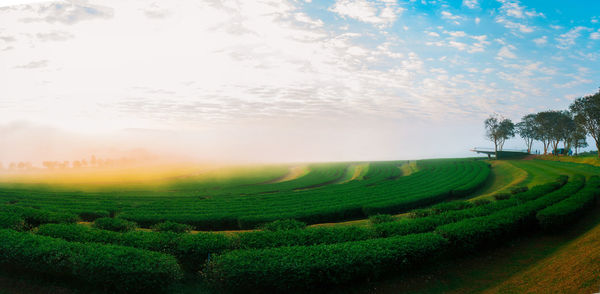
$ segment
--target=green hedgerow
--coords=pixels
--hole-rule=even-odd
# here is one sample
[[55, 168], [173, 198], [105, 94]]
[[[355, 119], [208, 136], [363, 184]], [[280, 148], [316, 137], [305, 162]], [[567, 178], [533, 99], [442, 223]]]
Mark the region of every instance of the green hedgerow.
[[192, 226], [191, 225], [183, 224], [178, 223], [169, 221], [164, 221], [166, 222], [159, 223], [150, 227], [153, 231], [162, 232], [187, 233], [192, 230]]
[[103, 218], [99, 218], [94, 221], [93, 227], [117, 232], [126, 232], [131, 231], [137, 228], [137, 224], [133, 222], [118, 218], [110, 218], [107, 217]]

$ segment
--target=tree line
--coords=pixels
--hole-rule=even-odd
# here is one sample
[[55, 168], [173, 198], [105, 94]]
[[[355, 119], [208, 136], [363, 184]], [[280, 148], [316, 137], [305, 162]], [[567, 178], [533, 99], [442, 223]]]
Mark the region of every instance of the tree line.
[[514, 124], [510, 119], [494, 114], [487, 118], [484, 122], [487, 138], [494, 143], [495, 153], [502, 150], [506, 140], [513, 137], [517, 134], [525, 140], [528, 153], [530, 153], [534, 141], [542, 142], [544, 155], [548, 154], [549, 149], [555, 155], [562, 141], [565, 152], [574, 148], [576, 155], [579, 148], [584, 148], [588, 146], [586, 138], [589, 134], [595, 141], [596, 147], [600, 150], [600, 90], [594, 94], [578, 98], [569, 106], [569, 110], [548, 110], [523, 116], [520, 122]]

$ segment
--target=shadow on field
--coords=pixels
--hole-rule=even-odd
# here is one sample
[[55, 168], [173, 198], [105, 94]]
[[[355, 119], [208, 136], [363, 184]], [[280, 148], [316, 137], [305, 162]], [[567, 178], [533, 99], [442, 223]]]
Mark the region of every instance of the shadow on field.
[[449, 260], [426, 266], [410, 274], [396, 275], [365, 284], [342, 288], [329, 292], [338, 294], [345, 293], [359, 294], [368, 293], [478, 293], [499, 284], [547, 257], [574, 239], [600, 224], [600, 205], [596, 205], [593, 209], [587, 212], [580, 221], [561, 233], [550, 234], [539, 232], [533, 233], [529, 236], [517, 239], [493, 249], [473, 253], [471, 256]]
[[[536, 232], [493, 249], [475, 252], [470, 256], [453, 259], [426, 265], [409, 274], [394, 274], [369, 282], [358, 281], [351, 285], [334, 289], [323, 289], [311, 293], [349, 293], [353, 294], [374, 293], [478, 293], [491, 288], [504, 282], [512, 276], [524, 271], [591, 229], [600, 224], [600, 205], [596, 205], [593, 209], [587, 212], [580, 221], [561, 233], [551, 234]], [[58, 281], [4, 270], [0, 270], [0, 294], [11, 293], [57, 293], [61, 294], [82, 293], [103, 293], [98, 289], [92, 289], [72, 284], [67, 281]], [[203, 282], [189, 275], [182, 283], [175, 285], [170, 293], [186, 294], [191, 293], [212, 293]]]

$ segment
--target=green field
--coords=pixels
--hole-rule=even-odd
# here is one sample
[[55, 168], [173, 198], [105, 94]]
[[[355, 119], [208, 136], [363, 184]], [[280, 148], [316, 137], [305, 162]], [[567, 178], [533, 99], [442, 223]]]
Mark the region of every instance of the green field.
[[195, 180], [194, 177], [175, 179], [154, 190], [126, 190], [103, 187], [101, 191], [79, 191], [49, 186], [39, 187], [28, 185], [16, 186], [9, 184], [0, 187], [0, 201], [11, 202], [19, 206], [37, 207], [51, 211], [74, 213], [86, 219], [91, 215], [105, 216], [116, 215], [146, 227], [165, 221], [172, 221], [189, 224], [200, 230], [251, 229], [262, 223], [282, 219], [291, 218], [310, 223], [318, 223], [361, 218], [378, 213], [396, 213], [455, 197], [467, 196], [487, 179], [490, 170], [485, 162], [472, 160], [427, 160], [417, 162], [418, 171], [402, 177], [401, 167], [405, 162], [376, 162], [368, 164], [368, 169], [361, 178], [347, 181], [349, 173], [354, 173], [353, 163], [311, 164], [307, 175], [283, 183], [276, 180], [284, 175], [272, 172], [274, 168], [265, 168], [267, 176], [243, 173], [231, 178], [216, 179], [212, 177]]
[[[518, 293], [555, 287], [563, 292], [600, 288], [600, 280], [592, 275], [566, 281], [541, 274], [549, 263], [558, 264], [553, 271], [598, 270], [594, 262], [581, 262], [568, 256], [571, 251], [585, 259], [581, 246], [593, 246], [597, 233], [593, 216], [570, 230], [587, 211], [597, 213], [596, 200], [600, 192], [600, 167], [582, 163], [539, 160], [486, 161], [471, 159], [437, 159], [412, 161], [330, 163], [244, 167], [168, 178], [159, 184], [137, 182], [131, 185], [55, 185], [25, 181], [3, 181], [0, 188], [0, 264], [3, 270], [0, 285], [10, 293], [36, 292], [40, 289], [58, 289], [62, 291], [202, 293], [240, 292], [305, 292], [324, 291], [384, 293], [505, 292]], [[564, 231], [556, 244], [545, 244], [549, 237]], [[251, 229], [237, 232], [197, 232], [201, 230], [233, 230]], [[477, 266], [486, 256], [493, 260], [508, 259]], [[447, 268], [447, 276], [439, 276], [442, 267]], [[502, 271], [520, 270], [512, 276]], [[522, 256], [531, 251], [531, 260]]]

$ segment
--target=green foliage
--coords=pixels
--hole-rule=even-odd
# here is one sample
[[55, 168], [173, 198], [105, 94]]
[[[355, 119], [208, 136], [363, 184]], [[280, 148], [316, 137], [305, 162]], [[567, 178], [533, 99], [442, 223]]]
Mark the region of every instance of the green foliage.
[[529, 188], [526, 186], [520, 186], [522, 187], [517, 187], [511, 188], [510, 192], [511, 194], [515, 194], [522, 193], [528, 191]]
[[93, 226], [95, 228], [113, 231], [118, 232], [126, 232], [137, 229], [137, 224], [133, 222], [118, 218], [113, 218], [105, 217], [103, 218], [99, 218], [94, 221]]
[[494, 194], [494, 199], [498, 201], [501, 200], [506, 200], [511, 198], [511, 194], [507, 193], [496, 193], [498, 194]]
[[75, 243], [53, 238], [8, 230], [0, 230], [0, 264], [4, 267], [16, 269], [50, 276], [55, 278], [86, 283], [115, 292], [129, 293], [134, 292], [157, 292], [165, 289], [172, 283], [182, 277], [181, 269], [174, 258], [168, 255], [127, 247], [108, 245]]
[[281, 247], [277, 248], [253, 250], [237, 250], [221, 254], [211, 259], [203, 273], [208, 282], [216, 288], [221, 290], [225, 289], [240, 292], [281, 292], [289, 290], [298, 290], [319, 289], [334, 284], [343, 284], [355, 280], [376, 277], [389, 271], [399, 272], [412, 270], [416, 266], [422, 264], [426, 261], [431, 262], [443, 253], [447, 241], [439, 235], [429, 233], [389, 238], [375, 239], [326, 245]]
[[266, 248], [288, 246], [306, 245], [327, 244], [331, 244], [350, 241], [364, 240], [376, 237], [373, 229], [365, 227], [349, 226], [334, 226], [332, 227], [319, 227], [302, 229], [275, 231], [256, 231], [240, 233], [233, 237], [234, 247], [243, 249], [258, 248]]
[[584, 133], [589, 134], [596, 139], [596, 147], [600, 149], [600, 143], [597, 139], [600, 138], [600, 90], [597, 93], [576, 99], [570, 106], [570, 109], [574, 116], [574, 120], [579, 128], [583, 129]]
[[192, 226], [185, 224], [181, 224], [174, 222], [168, 221], [167, 221], [151, 226], [152, 231], [163, 232], [185, 233], [191, 232], [190, 231], [192, 230]]
[[84, 221], [88, 221], [90, 222], [95, 220], [99, 218], [106, 218], [111, 216], [110, 212], [105, 210], [91, 210], [89, 211], [79, 211], [78, 214], [80, 218]]
[[556, 231], [575, 221], [580, 214], [585, 210], [590, 208], [595, 202], [600, 193], [600, 180], [598, 176], [593, 176], [588, 181], [585, 187], [578, 192], [563, 200], [538, 212], [536, 217], [543, 229], [549, 231]]
[[24, 220], [27, 227], [35, 227], [41, 224], [52, 223], [73, 223], [79, 220], [78, 216], [72, 213], [62, 213], [45, 210], [19, 206], [13, 205], [0, 205], [0, 211], [5, 213], [14, 215]]
[[0, 211], [0, 229], [5, 229], [22, 230], [26, 228], [25, 222], [20, 216], [10, 213], [4, 211]]
[[[536, 212], [544, 208], [562, 200], [579, 190], [585, 182], [585, 178], [581, 176], [576, 176], [561, 188], [544, 196], [510, 208], [504, 209], [486, 216], [471, 218], [437, 227], [435, 232], [447, 238], [456, 250], [467, 252], [479, 247], [492, 245], [504, 241], [509, 237], [521, 231], [529, 229], [537, 224], [535, 217]], [[523, 197], [513, 197], [518, 200], [524, 200]]]
[[135, 222], [145, 228], [167, 221], [190, 225], [199, 230], [253, 229], [262, 224], [283, 219], [294, 219], [310, 224], [360, 218], [376, 214], [394, 214], [429, 205], [452, 198], [465, 196], [485, 182], [490, 169], [486, 162], [467, 159], [446, 159], [442, 160], [421, 160], [416, 163], [417, 171], [402, 177], [398, 161], [370, 163], [365, 175], [359, 179], [338, 183], [337, 178], [345, 176], [350, 163], [310, 165], [307, 174], [295, 180], [280, 182], [274, 181], [284, 175], [288, 169], [282, 166], [275, 169], [248, 168], [247, 172], [231, 177], [211, 178], [207, 181], [194, 178], [177, 179], [163, 187], [136, 191], [120, 187], [117, 191], [110, 187], [94, 192], [70, 191], [66, 188], [59, 189], [54, 187], [3, 185], [0, 189], [0, 202], [17, 201], [19, 206], [38, 206], [47, 211], [76, 213], [83, 219], [89, 221], [109, 216], [114, 217], [117, 211], [119, 218]]
[[491, 201], [487, 199], [475, 199], [477, 200], [473, 200], [472, 202], [474, 206], [481, 206], [486, 205], [490, 203], [491, 203]]
[[74, 224], [47, 224], [39, 227], [36, 234], [60, 238], [68, 241], [87, 242], [121, 245], [165, 253], [175, 256], [180, 262], [184, 268], [191, 271], [198, 270], [205, 262], [209, 254], [220, 252], [231, 247], [231, 240], [224, 235], [213, 233], [183, 234], [178, 234], [170, 232], [154, 232], [134, 231], [125, 233], [121, 233], [105, 230], [90, 228], [86, 226]]
[[373, 224], [379, 224], [383, 223], [396, 221], [396, 218], [388, 214], [378, 214], [369, 217], [369, 221]]
[[268, 223], [261, 225], [261, 229], [268, 231], [279, 231], [284, 230], [301, 229], [306, 227], [306, 223], [302, 222], [292, 219], [287, 219], [285, 220], [278, 220]]

